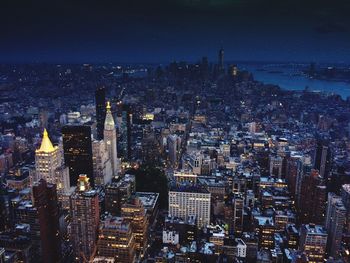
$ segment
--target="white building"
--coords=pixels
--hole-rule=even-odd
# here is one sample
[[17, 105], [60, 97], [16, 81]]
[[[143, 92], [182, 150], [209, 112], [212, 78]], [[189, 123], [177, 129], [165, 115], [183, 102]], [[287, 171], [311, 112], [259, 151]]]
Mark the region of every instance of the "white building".
[[58, 185], [57, 186], [57, 191], [59, 199], [61, 199], [63, 195], [67, 194], [70, 190], [70, 186], [69, 173], [68, 167], [64, 167], [62, 155], [59, 147], [53, 145], [50, 140], [47, 132], [44, 128], [43, 136], [40, 148], [35, 151], [35, 159], [36, 177], [34, 181], [38, 181], [43, 178], [46, 182]]
[[202, 188], [192, 186], [190, 187], [178, 187], [174, 189], [169, 191], [169, 216], [179, 217], [185, 220], [192, 216], [196, 216], [197, 220], [197, 227], [201, 228], [202, 227], [208, 225], [210, 222], [210, 214], [211, 194], [206, 190]]
[[104, 138], [111, 163], [113, 174], [115, 176], [117, 176], [119, 172], [119, 163], [117, 155], [117, 136], [116, 132], [115, 123], [112, 115], [111, 110], [110, 102], [107, 102], [105, 123], [104, 124]]
[[162, 240], [164, 244], [168, 244], [175, 245], [179, 244], [179, 233], [178, 231], [168, 230], [163, 230]]
[[243, 240], [239, 238], [236, 238], [235, 240], [237, 244], [235, 248], [236, 248], [235, 251], [235, 255], [240, 258], [245, 258], [246, 256], [247, 246]]

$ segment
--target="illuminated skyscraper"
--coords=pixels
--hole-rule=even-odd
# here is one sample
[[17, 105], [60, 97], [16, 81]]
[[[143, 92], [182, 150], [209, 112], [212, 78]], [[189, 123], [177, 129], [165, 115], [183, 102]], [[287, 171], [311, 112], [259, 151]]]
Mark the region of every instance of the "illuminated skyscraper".
[[90, 181], [91, 186], [94, 187], [93, 168], [92, 150], [91, 133], [91, 126], [75, 125], [66, 125], [62, 129], [64, 156], [65, 164], [69, 167], [70, 186], [76, 186], [80, 174], [86, 174]]
[[107, 150], [109, 154], [110, 159], [111, 159], [113, 175], [117, 177], [119, 170], [119, 166], [117, 154], [117, 137], [114, 119], [111, 111], [111, 107], [110, 102], [107, 102], [105, 123], [104, 124], [104, 140], [106, 144]]
[[76, 260], [80, 262], [89, 261], [91, 257], [93, 257], [96, 251], [99, 223], [99, 201], [97, 191], [91, 189], [87, 175], [80, 175], [76, 191], [70, 198], [71, 212], [70, 237], [73, 247], [74, 253]]
[[68, 168], [64, 166], [62, 156], [58, 146], [53, 146], [50, 140], [46, 129], [44, 129], [43, 136], [40, 148], [35, 151], [35, 159], [36, 175], [37, 181], [44, 179], [47, 183], [56, 184], [57, 188], [57, 192], [61, 198], [63, 193], [64, 194], [68, 192], [70, 187], [69, 177], [69, 173]]
[[35, 156], [36, 174], [38, 179], [43, 179], [47, 182], [51, 183], [55, 183], [55, 171], [61, 164], [58, 147], [53, 145], [48, 136], [46, 129], [44, 129], [43, 136], [40, 148], [35, 151]]
[[96, 113], [97, 129], [97, 140], [101, 140], [103, 139], [103, 135], [104, 125], [106, 115], [105, 92], [105, 87], [101, 86], [96, 89], [95, 94]]
[[61, 248], [59, 230], [59, 211], [57, 195], [56, 189], [56, 185], [52, 184], [48, 184], [45, 180], [41, 179], [38, 184], [34, 185], [33, 188], [34, 204], [37, 209], [40, 227], [41, 250], [42, 260], [45, 263], [60, 262], [61, 254]]

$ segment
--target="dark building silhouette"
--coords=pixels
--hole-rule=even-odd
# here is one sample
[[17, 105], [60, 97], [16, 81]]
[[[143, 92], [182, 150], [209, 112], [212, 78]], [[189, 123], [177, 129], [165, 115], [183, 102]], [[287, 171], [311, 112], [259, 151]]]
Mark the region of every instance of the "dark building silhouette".
[[323, 224], [324, 220], [326, 201], [326, 187], [324, 184], [322, 179], [319, 174], [318, 170], [311, 170], [310, 174], [306, 174], [302, 180], [301, 187], [301, 194], [300, 201], [301, 199], [300, 205], [298, 209], [300, 222], [306, 224], [304, 223]]
[[224, 50], [222, 47], [219, 51], [218, 56], [218, 69], [220, 73], [223, 73], [224, 71]]
[[38, 184], [33, 186], [34, 205], [37, 208], [40, 227], [41, 250], [42, 258], [42, 262], [46, 263], [53, 262], [60, 262], [61, 252], [60, 244], [59, 225], [59, 213], [57, 193], [56, 189], [56, 185], [52, 184], [48, 184], [45, 180], [41, 179]]
[[229, 228], [229, 232], [230, 234], [234, 234], [238, 236], [242, 234], [243, 228], [244, 200], [240, 194], [235, 194], [232, 196], [228, 197], [228, 198], [225, 203], [224, 212], [224, 216]]
[[105, 87], [103, 86], [96, 88], [95, 95], [96, 110], [97, 130], [97, 138], [98, 140], [102, 140], [103, 139], [103, 135], [104, 125], [106, 113], [105, 91]]
[[331, 154], [329, 146], [328, 146], [324, 143], [322, 141], [318, 141], [316, 150], [315, 155], [315, 159], [314, 168], [318, 170], [320, 170], [319, 171], [321, 178], [327, 179], [329, 175], [331, 162]]
[[200, 69], [201, 77], [205, 79], [206, 78], [208, 78], [209, 74], [209, 62], [207, 57], [203, 57], [200, 65]]
[[126, 104], [119, 103], [118, 106], [117, 112], [117, 116], [119, 124], [119, 128], [118, 149], [119, 150], [118, 155], [127, 160], [131, 159], [131, 131], [132, 113], [131, 106]]
[[91, 186], [94, 187], [93, 168], [92, 150], [91, 133], [91, 127], [84, 125], [67, 125], [62, 128], [63, 144], [64, 154], [64, 158], [65, 164], [69, 167], [70, 185], [72, 186], [76, 186], [80, 174], [86, 174], [90, 181]]
[[0, 181], [0, 232], [6, 230], [10, 225], [10, 218], [8, 197], [7, 190], [4, 184]]

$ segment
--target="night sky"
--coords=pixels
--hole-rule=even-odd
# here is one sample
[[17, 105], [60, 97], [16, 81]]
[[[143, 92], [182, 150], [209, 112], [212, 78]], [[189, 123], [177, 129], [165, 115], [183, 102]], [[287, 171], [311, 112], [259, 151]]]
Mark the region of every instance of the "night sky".
[[227, 60], [268, 61], [308, 61], [350, 62], [350, 1], [346, 0], [278, 0], [162, 0], [92, 1], [64, 0], [58, 1], [26, 0], [2, 0], [0, 6], [0, 62], [166, 62], [174, 60], [195, 61], [206, 54], [211, 60], [216, 59], [218, 49], [223, 46]]

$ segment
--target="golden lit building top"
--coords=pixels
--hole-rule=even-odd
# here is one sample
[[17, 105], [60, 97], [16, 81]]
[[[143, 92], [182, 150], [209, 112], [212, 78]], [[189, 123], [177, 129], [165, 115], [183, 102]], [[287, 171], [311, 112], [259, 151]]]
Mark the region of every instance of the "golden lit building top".
[[88, 178], [86, 174], [81, 174], [80, 176], [79, 174], [78, 185], [77, 183], [79, 191], [83, 192], [86, 191], [90, 190], [89, 178]]
[[106, 116], [104, 125], [104, 129], [107, 130], [114, 130], [115, 128], [115, 124], [112, 113], [111, 112], [111, 106], [109, 101], [107, 101], [106, 112]]
[[107, 101], [107, 106], [106, 107], [107, 111], [110, 111], [111, 109], [110, 101]]
[[43, 136], [40, 148], [35, 151], [37, 152], [50, 153], [56, 150], [57, 147], [54, 147], [50, 139], [49, 138], [48, 133], [46, 129], [44, 129]]

